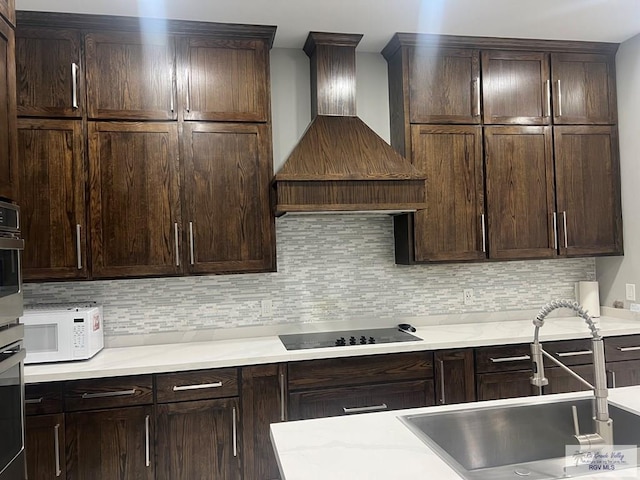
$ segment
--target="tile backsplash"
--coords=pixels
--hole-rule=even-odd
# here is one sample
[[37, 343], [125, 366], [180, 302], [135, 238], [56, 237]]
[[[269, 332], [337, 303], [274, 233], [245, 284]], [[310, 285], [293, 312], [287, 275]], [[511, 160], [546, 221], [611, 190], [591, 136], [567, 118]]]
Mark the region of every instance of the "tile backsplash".
[[[392, 220], [390, 216], [358, 214], [333, 215], [292, 215], [277, 219], [277, 246], [278, 271], [273, 273], [55, 283], [25, 284], [25, 303], [71, 302], [93, 300], [104, 305], [106, 337], [247, 326], [306, 323], [372, 317], [391, 320], [429, 315], [535, 309], [553, 298], [574, 298], [574, 282], [595, 279], [595, 258], [457, 264], [404, 266], [394, 265]], [[474, 305], [463, 305], [463, 291], [466, 287], [474, 290]], [[262, 304], [264, 300], [272, 302], [271, 313]]]

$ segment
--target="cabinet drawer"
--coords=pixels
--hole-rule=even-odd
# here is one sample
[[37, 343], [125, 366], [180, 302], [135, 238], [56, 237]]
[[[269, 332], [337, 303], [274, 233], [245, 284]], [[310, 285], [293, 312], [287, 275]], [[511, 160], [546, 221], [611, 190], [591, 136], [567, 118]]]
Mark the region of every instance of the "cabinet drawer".
[[606, 361], [609, 362], [640, 359], [640, 335], [630, 335], [632, 336], [611, 337], [605, 338], [605, 353]]
[[98, 409], [127, 406], [151, 404], [153, 400], [152, 375], [147, 375], [142, 376], [106, 378], [100, 379], [83, 380], [64, 382], [64, 399], [66, 411], [74, 411]]
[[430, 351], [417, 353], [382, 355], [305, 361], [290, 363], [288, 367], [289, 390], [292, 391], [311, 388], [328, 387], [343, 385], [353, 385], [378, 382], [433, 378], [433, 355]]
[[[567, 366], [592, 364], [593, 360], [591, 340], [589, 337], [584, 339], [550, 342], [541, 342], [546, 351]], [[545, 365], [553, 366], [554, 364], [546, 359]]]
[[226, 368], [224, 369], [184, 372], [156, 375], [157, 402], [161, 403], [229, 397], [238, 396], [238, 368]]
[[488, 347], [480, 347], [475, 350], [476, 373], [485, 373], [524, 370], [530, 370], [532, 366], [530, 355], [530, 344], [515, 344], [511, 345]]
[[35, 415], [59, 413], [63, 411], [62, 383], [43, 383], [41, 384], [29, 384], [25, 385], [25, 411], [26, 415]]
[[434, 387], [433, 380], [418, 381], [336, 388], [294, 393], [290, 395], [290, 420], [296, 420], [382, 411], [428, 406], [434, 404]]

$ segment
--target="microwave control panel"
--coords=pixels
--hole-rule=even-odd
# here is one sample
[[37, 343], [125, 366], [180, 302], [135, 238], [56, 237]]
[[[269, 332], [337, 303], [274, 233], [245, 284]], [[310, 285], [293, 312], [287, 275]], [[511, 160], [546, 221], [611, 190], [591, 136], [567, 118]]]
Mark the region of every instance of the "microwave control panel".
[[85, 336], [86, 328], [84, 319], [80, 318], [74, 319], [73, 332], [73, 342], [74, 350], [85, 350]]

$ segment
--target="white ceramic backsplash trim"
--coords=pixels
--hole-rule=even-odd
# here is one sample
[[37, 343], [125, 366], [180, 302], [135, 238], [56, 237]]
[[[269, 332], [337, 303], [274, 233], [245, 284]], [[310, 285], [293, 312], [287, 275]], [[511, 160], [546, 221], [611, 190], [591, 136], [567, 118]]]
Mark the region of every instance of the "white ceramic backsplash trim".
[[[277, 220], [277, 245], [278, 271], [274, 273], [32, 284], [25, 284], [25, 303], [74, 302], [92, 300], [104, 305], [106, 343], [114, 345], [132, 335], [144, 335], [151, 339], [155, 334], [161, 343], [204, 335], [210, 330], [281, 326], [291, 327], [322, 322], [371, 322], [396, 323], [400, 320], [440, 316], [442, 321], [463, 321], [467, 314], [535, 310], [547, 301], [556, 298], [574, 298], [574, 282], [595, 279], [595, 262], [594, 258], [431, 265], [401, 266], [394, 265], [392, 217], [384, 215], [332, 215], [286, 216]], [[474, 288], [474, 305], [463, 305], [462, 294], [464, 288]], [[272, 315], [262, 315], [261, 300], [272, 300]]]

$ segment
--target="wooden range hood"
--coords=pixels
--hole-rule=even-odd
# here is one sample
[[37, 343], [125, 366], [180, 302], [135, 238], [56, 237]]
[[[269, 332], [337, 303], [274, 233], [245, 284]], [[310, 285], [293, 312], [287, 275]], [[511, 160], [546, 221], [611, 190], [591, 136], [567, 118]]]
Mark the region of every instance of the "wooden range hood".
[[389, 213], [407, 212], [425, 208], [425, 176], [356, 116], [356, 91], [355, 50], [363, 35], [310, 32], [303, 49], [310, 58], [311, 72], [312, 121], [281, 169], [275, 176], [274, 183], [276, 203], [274, 213], [278, 216], [286, 213], [321, 212], [378, 211]]

